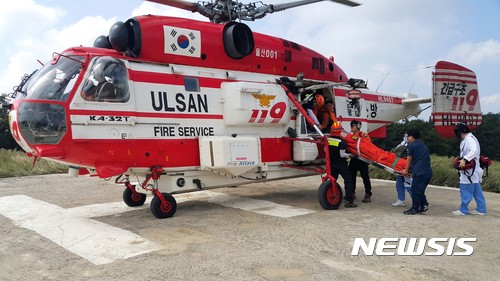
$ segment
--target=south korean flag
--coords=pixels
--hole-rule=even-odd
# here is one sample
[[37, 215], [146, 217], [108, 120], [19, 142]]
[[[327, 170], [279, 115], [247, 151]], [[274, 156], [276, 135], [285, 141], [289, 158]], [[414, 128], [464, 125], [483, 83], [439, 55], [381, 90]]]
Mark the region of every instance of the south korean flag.
[[192, 57], [200, 57], [201, 51], [201, 35], [200, 31], [187, 29], [176, 27], [168, 26], [164, 26], [164, 52], [167, 54], [171, 54], [187, 56]]

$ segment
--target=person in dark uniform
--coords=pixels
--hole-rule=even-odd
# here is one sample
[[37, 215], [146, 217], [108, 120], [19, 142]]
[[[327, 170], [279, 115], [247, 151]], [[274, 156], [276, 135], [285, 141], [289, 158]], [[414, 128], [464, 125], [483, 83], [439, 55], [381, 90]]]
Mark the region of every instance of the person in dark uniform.
[[[369, 164], [355, 157], [351, 157], [349, 164], [349, 169], [351, 173], [351, 176], [353, 180], [353, 189], [354, 195], [356, 188], [356, 180], [358, 171], [359, 171], [364, 185], [365, 191], [365, 195], [362, 201], [363, 203], [367, 203], [371, 202], [372, 191], [371, 182], [369, 176], [369, 170], [368, 166]], [[362, 125], [360, 121], [356, 120], [352, 120], [350, 124], [351, 125], [352, 139], [366, 138], [370, 139], [368, 135], [360, 130]]]
[[331, 175], [337, 180], [340, 173], [344, 181], [346, 196], [345, 195], [346, 202], [344, 206], [348, 208], [358, 207], [354, 202], [353, 193], [353, 182], [348, 166], [346, 158], [350, 155], [345, 151], [347, 147], [346, 141], [338, 137], [333, 136], [328, 138], [331, 167]]
[[412, 207], [402, 213], [406, 215], [415, 215], [427, 211], [429, 205], [426, 198], [425, 193], [426, 188], [430, 181], [433, 173], [430, 163], [430, 156], [428, 148], [420, 139], [420, 130], [412, 128], [407, 131], [408, 151], [406, 166], [402, 173], [404, 175], [408, 175], [411, 167], [411, 173], [413, 180], [411, 185], [412, 195]]

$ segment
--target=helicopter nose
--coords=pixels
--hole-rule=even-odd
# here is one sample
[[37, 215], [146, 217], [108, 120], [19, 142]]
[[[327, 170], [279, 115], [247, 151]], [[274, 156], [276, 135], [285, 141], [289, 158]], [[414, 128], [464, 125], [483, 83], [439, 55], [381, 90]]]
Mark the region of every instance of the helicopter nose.
[[18, 110], [16, 109], [16, 105], [12, 105], [8, 115], [8, 120], [10, 132], [13, 138], [17, 143], [25, 152], [30, 153], [32, 152], [32, 149], [24, 139], [21, 134], [21, 129], [20, 131], [17, 115], [18, 117]]
[[9, 126], [11, 134], [16, 142], [19, 144], [21, 141], [19, 130], [15, 114], [18, 113], [15, 111], [10, 111], [8, 117]]
[[66, 114], [63, 105], [50, 103], [43, 101], [24, 101], [19, 104], [18, 109], [10, 112], [14, 112], [11, 118], [13, 118], [11, 130], [17, 135], [17, 140], [25, 141], [27, 145], [34, 146], [34, 145], [57, 144], [66, 133]]

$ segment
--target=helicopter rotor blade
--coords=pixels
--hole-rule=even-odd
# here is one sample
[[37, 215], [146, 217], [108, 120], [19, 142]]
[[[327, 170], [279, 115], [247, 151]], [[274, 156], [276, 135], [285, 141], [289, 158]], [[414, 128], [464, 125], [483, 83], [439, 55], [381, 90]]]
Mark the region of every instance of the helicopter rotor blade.
[[211, 7], [205, 6], [200, 5], [200, 4], [182, 0], [147, 0], [147, 1], [165, 5], [185, 10], [190, 11], [194, 13], [197, 12], [204, 16], [209, 18], [211, 20], [215, 17], [215, 12]]
[[[227, 22], [238, 19], [251, 21], [262, 18], [267, 14], [285, 10], [287, 9], [328, 0], [302, 0], [286, 3], [273, 5], [272, 4], [268, 5], [261, 2], [257, 2], [246, 4], [239, 3], [232, 0], [218, 0], [214, 2], [201, 2], [195, 3], [183, 0], [146, 0], [148, 1], [157, 3], [185, 10], [193, 12], [197, 12], [204, 16], [209, 18], [212, 22], [219, 23]], [[330, 1], [353, 7], [361, 5], [360, 4], [347, 0], [329, 0]]]
[[[327, 1], [325, 0], [300, 0], [298, 1], [280, 4], [276, 4], [272, 5], [273, 9], [273, 12], [283, 11], [283, 10], [296, 7], [310, 4], [318, 2]], [[359, 6], [361, 4], [352, 1], [346, 0], [328, 0], [330, 1], [348, 6], [353, 7]]]
[[198, 5], [195, 3], [190, 2], [181, 0], [147, 0], [147, 1], [174, 7], [190, 11], [195, 12], [198, 10]]

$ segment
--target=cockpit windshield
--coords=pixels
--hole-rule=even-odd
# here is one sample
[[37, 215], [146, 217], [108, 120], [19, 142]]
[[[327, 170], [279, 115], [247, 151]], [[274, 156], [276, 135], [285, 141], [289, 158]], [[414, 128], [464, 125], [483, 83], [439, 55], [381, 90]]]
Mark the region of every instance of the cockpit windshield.
[[91, 102], [107, 102], [124, 103], [129, 101], [130, 96], [128, 82], [127, 69], [123, 61], [112, 57], [98, 57], [91, 66], [90, 75], [84, 83], [81, 95], [84, 100]]
[[78, 75], [81, 71], [84, 58], [80, 56], [74, 56], [68, 57], [60, 55], [55, 63], [48, 63], [34, 73], [24, 85], [19, 93], [23, 98], [45, 100], [53, 100], [66, 101], [75, 84]]

